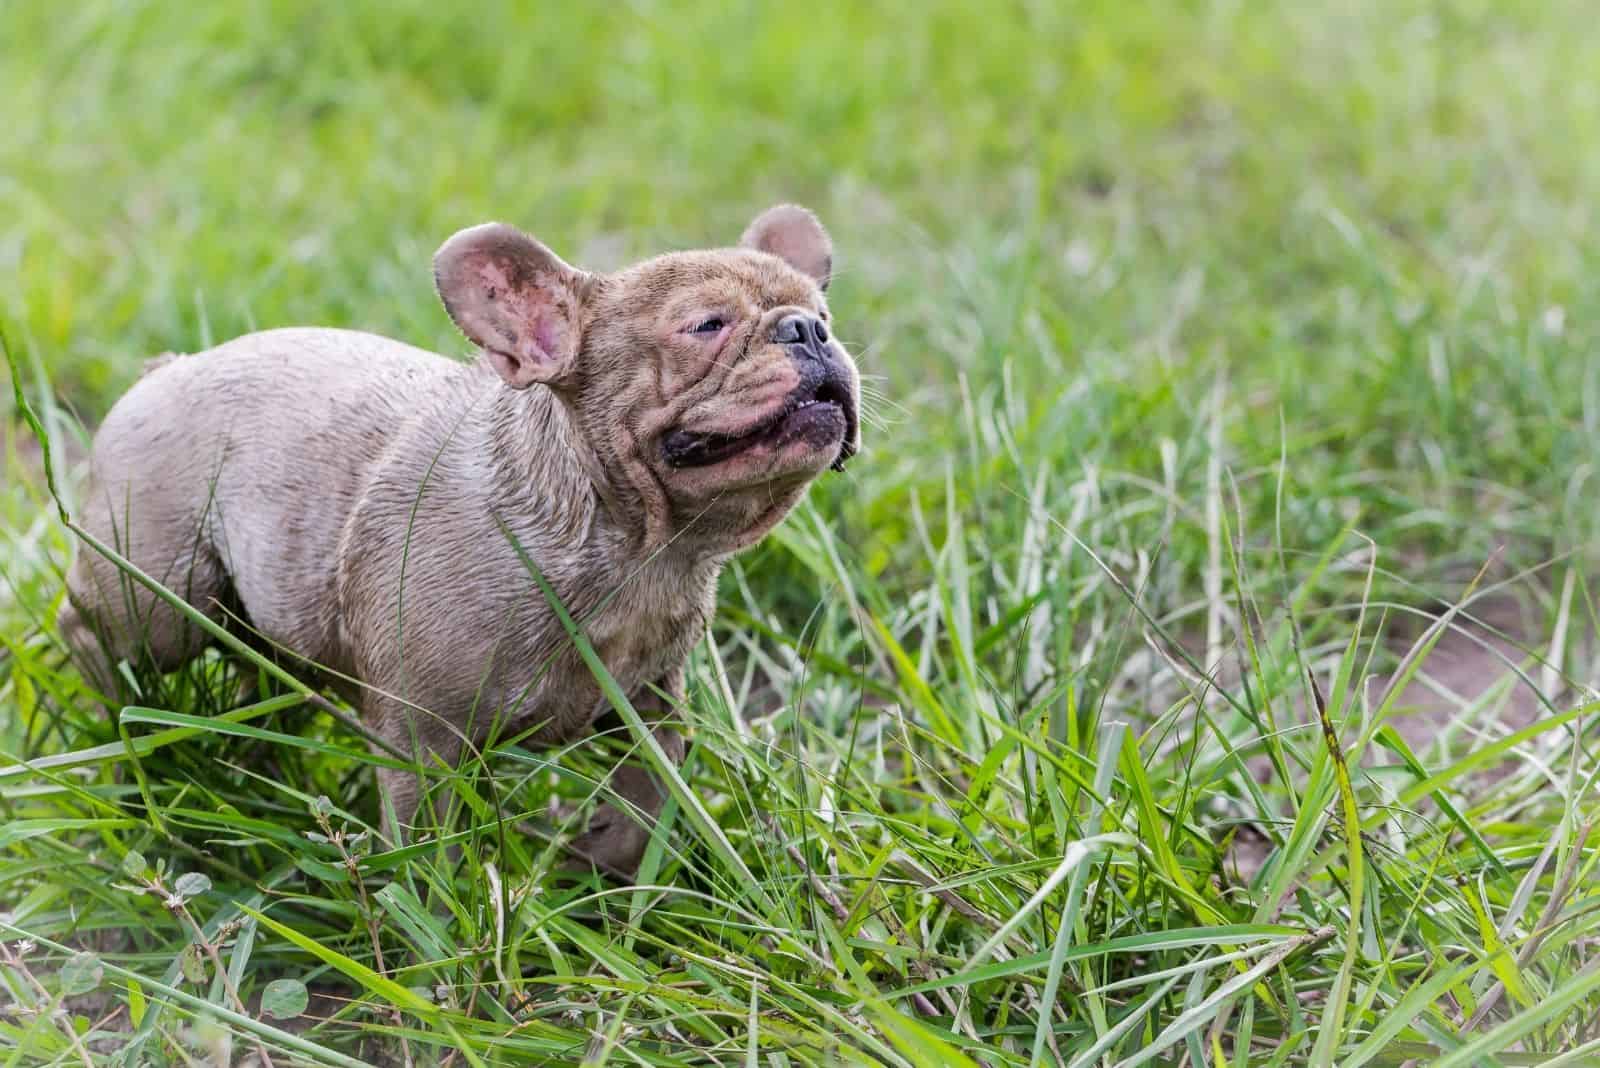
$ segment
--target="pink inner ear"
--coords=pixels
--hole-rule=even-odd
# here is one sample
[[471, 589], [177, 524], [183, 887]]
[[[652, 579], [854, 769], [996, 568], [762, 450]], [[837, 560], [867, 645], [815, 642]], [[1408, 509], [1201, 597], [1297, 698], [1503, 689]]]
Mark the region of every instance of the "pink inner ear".
[[549, 360], [555, 357], [562, 332], [557, 324], [555, 316], [548, 314], [534, 318], [532, 342], [540, 350], [543, 358]]
[[473, 307], [464, 310], [480, 334], [479, 343], [546, 367], [560, 361], [565, 332], [561, 302], [550, 286], [552, 280], [540, 275], [511, 277], [500, 262], [485, 260], [476, 265], [479, 284], [473, 294]]

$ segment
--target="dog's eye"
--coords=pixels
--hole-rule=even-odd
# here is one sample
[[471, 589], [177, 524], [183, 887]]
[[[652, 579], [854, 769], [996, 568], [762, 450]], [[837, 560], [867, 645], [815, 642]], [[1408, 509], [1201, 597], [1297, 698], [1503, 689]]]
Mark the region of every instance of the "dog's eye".
[[726, 324], [722, 318], [718, 317], [712, 317], [696, 325], [691, 332], [698, 334], [713, 334], [721, 331]]

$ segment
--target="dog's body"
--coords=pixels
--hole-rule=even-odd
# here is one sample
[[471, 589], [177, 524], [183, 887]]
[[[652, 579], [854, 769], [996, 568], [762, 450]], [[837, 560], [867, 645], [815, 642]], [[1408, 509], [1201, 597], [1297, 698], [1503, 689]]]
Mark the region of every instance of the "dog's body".
[[[622, 687], [663, 722], [656, 734], [671, 755], [683, 752], [661, 693], [680, 695], [684, 662], [709, 621], [721, 563], [769, 530], [822, 468], [855, 451], [855, 370], [822, 328], [827, 238], [808, 213], [785, 207], [756, 221], [742, 249], [662, 257], [615, 276], [584, 276], [509, 227], [479, 227], [451, 239], [435, 262], [449, 311], [489, 357], [469, 365], [369, 334], [319, 329], [278, 330], [241, 337], [206, 353], [162, 360], [117, 403], [96, 436], [85, 527], [215, 619], [233, 602], [262, 638], [332, 672], [379, 736], [404, 751], [453, 766], [464, 744], [526, 731], [536, 745], [579, 740], [609, 706], [527, 567], [541, 572]], [[142, 655], [169, 669], [203, 648], [202, 633], [89, 550], [73, 567], [61, 627], [103, 693], [117, 694], [111, 660]], [[648, 835], [637, 821], [603, 809], [576, 848], [599, 865], [628, 872]], [[649, 816], [661, 797], [643, 771], [627, 765], [612, 778], [615, 791]], [[385, 772], [381, 785], [401, 822], [413, 818], [419, 783], [409, 772]]]

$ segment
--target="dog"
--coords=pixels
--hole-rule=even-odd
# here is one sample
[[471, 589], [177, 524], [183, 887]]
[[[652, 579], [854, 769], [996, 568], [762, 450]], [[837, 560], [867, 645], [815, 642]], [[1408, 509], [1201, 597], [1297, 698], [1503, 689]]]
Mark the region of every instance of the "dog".
[[[825, 469], [839, 468], [860, 449], [858, 370], [835, 335], [825, 294], [832, 269], [832, 240], [811, 211], [782, 204], [756, 217], [734, 248], [664, 254], [615, 273], [586, 273], [516, 227], [492, 222], [455, 233], [434, 255], [435, 286], [451, 319], [482, 354], [470, 364], [372, 334], [301, 327], [248, 334], [202, 353], [164, 358], [115, 403], [93, 440], [82, 526], [215, 621], [242, 617], [255, 638], [324, 670], [378, 739], [426, 764], [455, 767], [466, 746], [514, 734], [548, 747], [588, 738], [612, 709], [532, 572], [540, 573], [674, 761], [685, 752], [676, 707], [684, 696], [686, 659], [712, 619], [718, 570], [773, 529]], [[171, 670], [200, 653], [209, 636], [98, 552], [82, 550], [72, 566], [58, 627], [91, 684], [115, 702], [122, 659]], [[623, 808], [601, 805], [569, 848], [596, 867], [626, 876], [635, 872], [665, 791], [645, 769], [625, 760], [610, 776]], [[397, 841], [413, 823], [424, 789], [414, 769], [378, 768], [378, 787]]]

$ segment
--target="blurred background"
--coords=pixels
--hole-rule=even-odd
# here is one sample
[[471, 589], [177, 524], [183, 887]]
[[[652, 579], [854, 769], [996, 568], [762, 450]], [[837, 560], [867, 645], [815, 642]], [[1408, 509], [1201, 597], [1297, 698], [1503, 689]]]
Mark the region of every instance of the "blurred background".
[[1581, 0], [1497, 2], [844, 4], [455, 5], [273, 1], [222, 5], [103, 3], [0, 5], [0, 310], [68, 408], [93, 423], [151, 353], [198, 348], [251, 329], [291, 324], [350, 325], [463, 354], [430, 288], [428, 256], [454, 228], [493, 217], [518, 223], [582, 266], [603, 269], [661, 250], [732, 241], [753, 212], [780, 198], [814, 206], [838, 243], [837, 315], [881, 398], [856, 484], [883, 494], [940, 470], [932, 455], [1028, 486], [1038, 462], [1101, 460], [1162, 483], [1201, 471], [1207, 407], [1218, 397], [1238, 478], [1288, 451], [1318, 500], [1292, 510], [1313, 542], [1362, 509], [1371, 523], [1407, 519], [1406, 543], [1479, 555], [1499, 536], [1591, 529], [1587, 466], [1592, 458], [1596, 206], [1600, 201], [1600, 34]]

